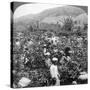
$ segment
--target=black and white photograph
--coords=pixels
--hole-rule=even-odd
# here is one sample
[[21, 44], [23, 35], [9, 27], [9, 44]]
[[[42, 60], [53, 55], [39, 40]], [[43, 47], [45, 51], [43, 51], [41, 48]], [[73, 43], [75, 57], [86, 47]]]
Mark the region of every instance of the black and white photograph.
[[21, 88], [42, 87], [61, 86], [72, 85], [77, 85], [88, 84], [88, 6], [80, 5], [74, 5], [54, 4], [50, 4], [46, 3], [46, 4], [42, 3], [28, 2], [12, 2], [10, 3], [11, 25], [11, 42], [11, 61], [10, 65], [11, 71], [11, 87], [14, 88]]

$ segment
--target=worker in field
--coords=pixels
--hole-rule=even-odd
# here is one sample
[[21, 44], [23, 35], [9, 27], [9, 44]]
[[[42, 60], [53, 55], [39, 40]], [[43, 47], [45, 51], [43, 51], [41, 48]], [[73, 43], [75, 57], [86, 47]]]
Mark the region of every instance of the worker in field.
[[53, 85], [57, 86], [61, 85], [60, 84], [59, 76], [60, 77], [58, 70], [57, 61], [58, 63], [58, 58], [54, 57], [52, 59], [53, 62], [50, 67], [50, 72], [52, 79], [52, 81]]
[[74, 52], [73, 49], [72, 51], [70, 47], [66, 47], [63, 53], [64, 53], [60, 61], [61, 62], [63, 62], [65, 59], [66, 62], [71, 61], [71, 54], [75, 53]]

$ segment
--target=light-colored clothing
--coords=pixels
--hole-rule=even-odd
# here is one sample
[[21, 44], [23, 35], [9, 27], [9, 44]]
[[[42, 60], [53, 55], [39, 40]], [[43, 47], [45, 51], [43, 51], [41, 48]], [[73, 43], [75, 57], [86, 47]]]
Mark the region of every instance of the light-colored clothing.
[[59, 77], [59, 74], [58, 70], [57, 65], [52, 64], [50, 68], [50, 73], [52, 77], [52, 78], [56, 78], [56, 82], [55, 86], [56, 86], [60, 85], [60, 81], [58, 75]]
[[52, 78], [58, 78], [59, 74], [58, 70], [57, 65], [52, 64], [50, 68], [50, 71]]

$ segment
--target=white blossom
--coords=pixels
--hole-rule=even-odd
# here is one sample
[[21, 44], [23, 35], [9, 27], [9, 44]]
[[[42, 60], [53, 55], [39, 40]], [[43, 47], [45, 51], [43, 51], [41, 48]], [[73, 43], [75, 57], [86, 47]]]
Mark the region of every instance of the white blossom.
[[58, 61], [58, 58], [54, 57], [53, 56], [52, 61]]
[[22, 87], [28, 86], [31, 81], [31, 80], [25, 77], [22, 77], [19, 81], [18, 85], [20, 85]]
[[83, 80], [89, 79], [88, 78], [88, 74], [85, 72], [81, 72], [81, 75], [77, 78]]

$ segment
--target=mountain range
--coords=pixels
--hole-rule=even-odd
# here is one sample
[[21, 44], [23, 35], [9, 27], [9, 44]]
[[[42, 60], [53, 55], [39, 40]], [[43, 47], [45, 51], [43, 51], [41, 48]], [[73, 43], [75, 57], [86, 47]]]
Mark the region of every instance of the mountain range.
[[[75, 18], [80, 15], [86, 13], [86, 11], [79, 7], [73, 6], [62, 6], [64, 7], [60, 7], [44, 10], [43, 12], [36, 14], [32, 14], [24, 16], [21, 17], [14, 20], [14, 27], [16, 27], [15, 31], [16, 30], [23, 30], [24, 27], [24, 31], [26, 27], [26, 30], [28, 26], [31, 25], [37, 25], [35, 24], [40, 23], [40, 27], [42, 27], [42, 29], [44, 25], [46, 27], [43, 28], [47, 27], [48, 27], [48, 25], [48, 24], [53, 24], [51, 25], [56, 24], [57, 24], [57, 21], [62, 20], [64, 20], [62, 19], [68, 16], [72, 16], [71, 17]], [[48, 28], [50, 29], [52, 29], [50, 28]], [[53, 29], [53, 26], [52, 28]], [[50, 25], [49, 26], [50, 27]]]

